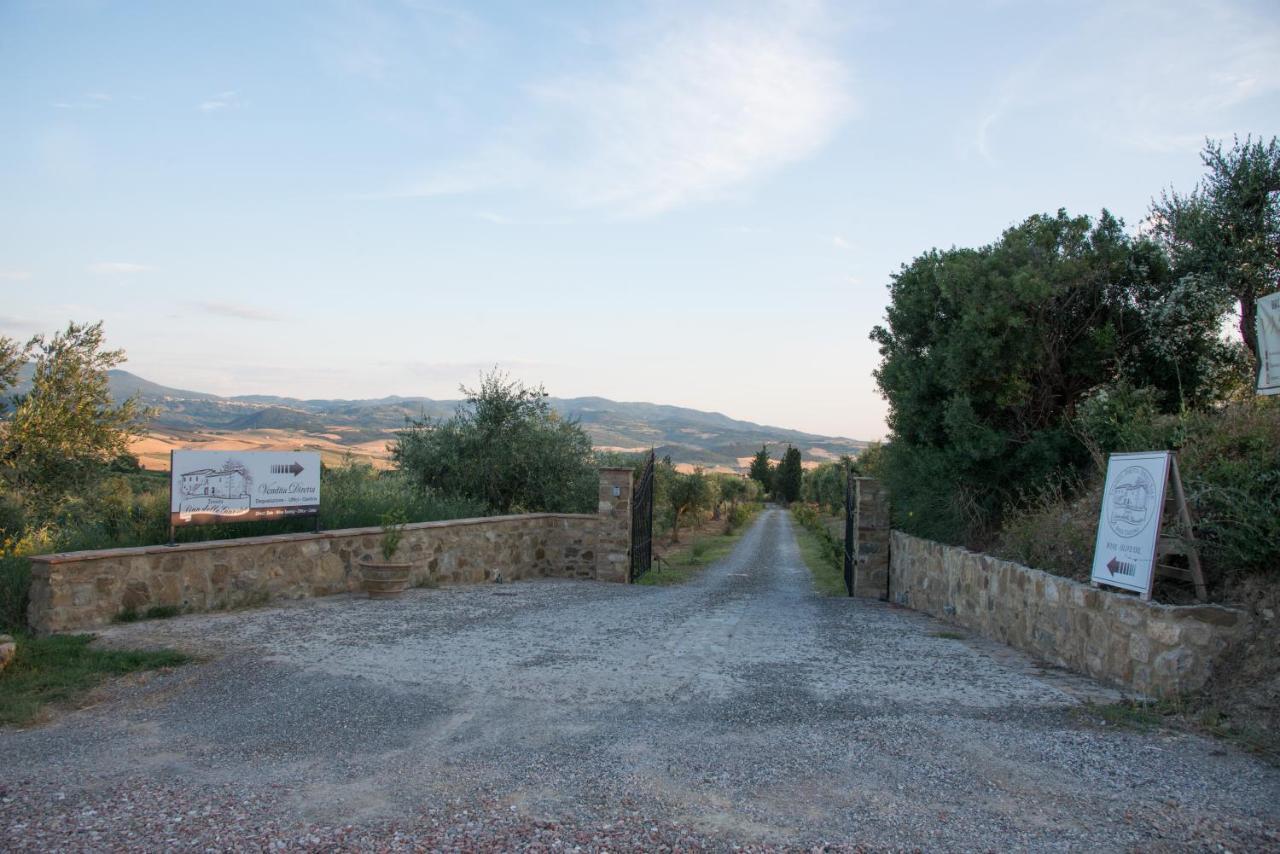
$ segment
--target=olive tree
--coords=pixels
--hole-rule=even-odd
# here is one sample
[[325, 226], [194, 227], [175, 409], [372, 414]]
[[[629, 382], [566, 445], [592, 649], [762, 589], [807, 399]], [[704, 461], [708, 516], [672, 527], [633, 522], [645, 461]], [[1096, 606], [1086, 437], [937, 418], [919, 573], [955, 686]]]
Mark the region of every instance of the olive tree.
[[131, 438], [142, 432], [147, 413], [134, 397], [114, 404], [110, 393], [108, 371], [125, 360], [123, 350], [104, 350], [103, 323], [86, 324], [70, 323], [65, 331], [49, 337], [38, 335], [18, 349], [11, 340], [0, 343], [0, 381], [12, 385], [18, 367], [29, 359], [33, 368], [29, 390], [15, 396], [0, 426], [0, 476], [8, 489], [19, 495], [28, 506], [43, 516], [68, 494], [84, 495], [104, 474], [110, 462], [127, 454]]
[[461, 388], [465, 398], [450, 419], [438, 423], [429, 419], [414, 420], [398, 433], [390, 448], [395, 466], [420, 488], [446, 496], [479, 501], [491, 513], [532, 512], [588, 512], [595, 506], [598, 475], [594, 466], [590, 438], [575, 420], [563, 419], [550, 408], [545, 390], [540, 386], [532, 389], [496, 370], [483, 376], [478, 389]]
[[1220, 317], [1233, 301], [1238, 309], [1241, 340], [1256, 360], [1257, 356], [1256, 325], [1256, 299], [1280, 288], [1280, 141], [1275, 136], [1267, 143], [1248, 136], [1242, 141], [1236, 136], [1230, 149], [1224, 152], [1221, 142], [1207, 141], [1200, 157], [1208, 172], [1194, 190], [1184, 195], [1168, 189], [1151, 207], [1151, 229], [1172, 258], [1177, 274], [1218, 302]]

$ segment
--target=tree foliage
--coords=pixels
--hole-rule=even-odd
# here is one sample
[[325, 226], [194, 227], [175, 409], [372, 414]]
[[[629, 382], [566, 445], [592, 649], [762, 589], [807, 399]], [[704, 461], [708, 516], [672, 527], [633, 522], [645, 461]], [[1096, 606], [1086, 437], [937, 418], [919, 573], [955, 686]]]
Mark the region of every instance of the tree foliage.
[[801, 455], [799, 450], [789, 445], [778, 466], [774, 478], [774, 493], [776, 497], [787, 503], [795, 501], [800, 497], [803, 473]]
[[[1213, 301], [1178, 312], [1166, 310], [1182, 288], [1159, 247], [1147, 239], [1128, 237], [1119, 221], [1104, 210], [1096, 222], [1059, 211], [1056, 216], [1037, 215], [1006, 231], [997, 243], [978, 249], [931, 250], [894, 275], [886, 324], [872, 330], [883, 358], [874, 376], [888, 401], [892, 440], [884, 453], [884, 467], [900, 525], [922, 535], [951, 541], [976, 540], [998, 522], [1003, 507], [1028, 485], [1089, 459], [1069, 426], [1077, 405], [1092, 389], [1122, 377], [1154, 389], [1160, 406], [1169, 411], [1214, 400], [1230, 354], [1218, 337]], [[1150, 347], [1153, 337], [1178, 346]]]
[[0, 335], [0, 393], [16, 384], [19, 371], [26, 359], [26, 349], [16, 341]]
[[24, 503], [39, 516], [47, 515], [67, 495], [87, 493], [103, 475], [108, 463], [127, 454], [131, 437], [140, 433], [146, 413], [134, 397], [114, 405], [108, 387], [108, 371], [124, 360], [123, 350], [103, 350], [104, 336], [101, 322], [87, 325], [70, 323], [65, 331], [48, 338], [40, 334], [18, 349], [11, 340], [0, 341], [0, 382], [11, 386], [19, 366], [31, 358], [34, 367], [29, 391], [13, 397], [6, 419], [0, 423], [0, 475], [7, 490], [21, 496]]
[[595, 505], [598, 482], [589, 437], [576, 421], [561, 419], [550, 407], [543, 387], [530, 388], [498, 371], [483, 375], [479, 389], [461, 388], [466, 399], [447, 421], [415, 420], [399, 433], [391, 448], [395, 466], [421, 488], [482, 503], [490, 513], [533, 512], [589, 512]]
[[761, 450], [755, 454], [749, 468], [748, 476], [759, 484], [763, 492], [767, 493], [773, 490], [773, 471], [767, 446], [762, 446]]
[[714, 499], [713, 484], [700, 467], [687, 474], [677, 472], [675, 477], [670, 481], [666, 494], [671, 517], [672, 542], [678, 542], [680, 524], [690, 515], [710, 507]]
[[838, 462], [825, 463], [807, 470], [803, 474], [801, 497], [805, 502], [818, 505], [830, 515], [837, 515], [843, 512], [845, 499], [847, 476], [851, 461], [846, 458]]
[[1200, 157], [1208, 173], [1192, 192], [1182, 195], [1168, 189], [1152, 206], [1151, 227], [1173, 261], [1177, 275], [1223, 308], [1234, 300], [1239, 310], [1241, 340], [1256, 360], [1256, 299], [1280, 288], [1280, 141], [1274, 136], [1268, 143], [1248, 137], [1243, 142], [1236, 136], [1230, 149], [1224, 152], [1221, 142], [1207, 141]]

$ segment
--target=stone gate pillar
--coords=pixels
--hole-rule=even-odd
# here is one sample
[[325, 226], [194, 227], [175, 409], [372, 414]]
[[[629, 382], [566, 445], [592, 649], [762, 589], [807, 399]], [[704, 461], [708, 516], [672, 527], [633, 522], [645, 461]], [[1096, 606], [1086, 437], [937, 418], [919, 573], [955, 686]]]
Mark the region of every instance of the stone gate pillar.
[[596, 573], [597, 580], [628, 583], [630, 575], [630, 552], [631, 540], [633, 472], [632, 468], [601, 468], [600, 472], [597, 528]]
[[856, 478], [854, 499], [856, 508], [855, 531], [855, 575], [854, 596], [885, 598], [888, 590], [890, 521], [888, 493], [881, 481], [871, 478]]

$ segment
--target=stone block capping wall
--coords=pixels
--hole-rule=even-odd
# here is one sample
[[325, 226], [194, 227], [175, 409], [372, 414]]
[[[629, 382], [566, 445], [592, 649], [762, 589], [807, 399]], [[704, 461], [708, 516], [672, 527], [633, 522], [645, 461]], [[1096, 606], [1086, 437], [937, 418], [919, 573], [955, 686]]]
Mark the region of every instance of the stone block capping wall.
[[1217, 661], [1250, 632], [1250, 619], [1245, 612], [1216, 605], [1176, 606], [1142, 601], [1135, 596], [1109, 591], [996, 558], [893, 531], [891, 547], [891, 596], [897, 603], [934, 615], [1032, 654], [1044, 660], [1150, 696], [1170, 697], [1200, 689], [1210, 676]]
[[[104, 626], [124, 611], [144, 611], [151, 606], [174, 606], [195, 611], [214, 610], [281, 599], [328, 595], [357, 590], [360, 586], [359, 560], [380, 558], [381, 528], [374, 527], [181, 544], [33, 556], [29, 621], [40, 634]], [[630, 537], [630, 469], [601, 471], [601, 506], [598, 514], [533, 514], [406, 524], [397, 558], [413, 562], [411, 583], [461, 584], [491, 581], [499, 574], [506, 580], [552, 577], [628, 581], [625, 566]], [[611, 494], [618, 485], [623, 508]]]

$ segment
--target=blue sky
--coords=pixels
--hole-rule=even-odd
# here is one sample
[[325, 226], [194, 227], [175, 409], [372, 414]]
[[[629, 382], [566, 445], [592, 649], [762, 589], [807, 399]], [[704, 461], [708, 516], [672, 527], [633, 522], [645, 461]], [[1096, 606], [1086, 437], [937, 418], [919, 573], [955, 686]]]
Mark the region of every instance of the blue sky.
[[883, 315], [890, 272], [928, 248], [987, 243], [1028, 214], [1059, 209], [1095, 214], [1105, 205], [1135, 227], [1160, 189], [1195, 184], [1203, 138], [1280, 133], [1280, 4], [1247, 2], [729, 3], [163, 2], [4, 2], [0, 23], [0, 333], [21, 338], [77, 320], [104, 319], [111, 344], [128, 350], [128, 368], [156, 382], [222, 393], [273, 393], [309, 397], [371, 397], [394, 393], [448, 397], [494, 363], [561, 396], [591, 395], [694, 406], [760, 422], [867, 439], [882, 436], [884, 408], [870, 377], [878, 355], [867, 333]]

